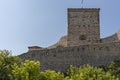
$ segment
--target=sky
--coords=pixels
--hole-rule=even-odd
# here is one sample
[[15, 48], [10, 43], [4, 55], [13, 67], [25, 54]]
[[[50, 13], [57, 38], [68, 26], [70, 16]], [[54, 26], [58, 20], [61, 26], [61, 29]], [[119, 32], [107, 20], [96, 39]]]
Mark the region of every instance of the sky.
[[[12, 51], [12, 54], [15, 55], [19, 55], [28, 51], [28, 46], [34, 46], [47, 47], [57, 42], [60, 38], [61, 37], [67, 34], [67, 8], [80, 8], [82, 7], [81, 2], [81, 0], [0, 0], [0, 49], [3, 50], [5, 49], [8, 50]], [[100, 26], [101, 38], [103, 38], [111, 35], [115, 33], [120, 27], [120, 0], [84, 0], [83, 5], [84, 8], [100, 8]]]

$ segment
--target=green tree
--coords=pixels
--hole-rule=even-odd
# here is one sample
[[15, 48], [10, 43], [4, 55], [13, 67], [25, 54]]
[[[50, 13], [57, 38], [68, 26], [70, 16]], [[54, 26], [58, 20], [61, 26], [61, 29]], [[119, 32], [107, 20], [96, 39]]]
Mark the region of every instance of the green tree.
[[66, 77], [66, 80], [70, 80], [68, 79], [75, 80], [118, 80], [114, 78], [116, 77], [112, 76], [109, 72], [102, 71], [104, 70], [101, 68], [93, 67], [89, 65], [85, 66], [82, 66], [79, 68], [71, 66], [70, 69], [69, 69], [67, 74], [69, 75]]
[[64, 80], [64, 75], [60, 72], [56, 72], [53, 70], [46, 70], [45, 72], [41, 72], [40, 75], [40, 80]]
[[119, 78], [120, 80], [120, 67], [119, 63], [112, 61], [112, 62], [104, 66], [103, 67], [104, 71], [109, 72], [113, 75]]
[[27, 60], [20, 65], [20, 66], [16, 64], [15, 64], [11, 67], [15, 68], [12, 70], [11, 80], [39, 80], [40, 74], [40, 63], [37, 61], [33, 61]]
[[20, 59], [20, 58], [16, 56], [12, 56], [10, 51], [6, 50], [2, 50], [4, 51], [0, 50], [0, 80], [9, 80], [9, 78], [10, 80], [9, 75], [11, 75], [11, 72], [13, 68], [11, 67], [14, 63], [19, 64], [21, 60]]

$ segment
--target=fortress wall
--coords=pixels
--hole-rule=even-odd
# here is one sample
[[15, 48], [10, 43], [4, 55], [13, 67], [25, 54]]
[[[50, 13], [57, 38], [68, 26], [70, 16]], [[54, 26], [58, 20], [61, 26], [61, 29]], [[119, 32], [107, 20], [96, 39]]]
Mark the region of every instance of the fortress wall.
[[101, 42], [104, 43], [108, 43], [115, 42], [119, 41], [118, 34], [116, 32], [114, 35], [101, 39]]
[[24, 60], [28, 59], [35, 60], [39, 60], [41, 63], [41, 69], [43, 70], [50, 69], [58, 71], [62, 71], [62, 72], [66, 71], [69, 67], [71, 65], [78, 66], [78, 67], [84, 64], [89, 64], [95, 66], [100, 66], [108, 63], [114, 60], [119, 60], [120, 58], [120, 42], [116, 42], [114, 43], [104, 44], [100, 43], [102, 44], [85, 45], [73, 47], [61, 47], [50, 49], [34, 51], [28, 52], [20, 55], [18, 56]]
[[114, 35], [101, 39], [101, 43], [108, 43], [115, 42], [119, 42], [120, 40], [120, 28]]

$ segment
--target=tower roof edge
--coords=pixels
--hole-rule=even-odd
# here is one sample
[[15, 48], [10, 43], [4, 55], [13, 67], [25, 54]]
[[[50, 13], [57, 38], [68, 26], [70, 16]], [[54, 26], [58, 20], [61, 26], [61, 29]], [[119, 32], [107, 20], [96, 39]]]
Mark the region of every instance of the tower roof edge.
[[75, 11], [73, 12], [79, 11], [77, 12], [82, 11], [100, 11], [100, 8], [68, 8], [69, 13], [70, 12], [72, 12]]

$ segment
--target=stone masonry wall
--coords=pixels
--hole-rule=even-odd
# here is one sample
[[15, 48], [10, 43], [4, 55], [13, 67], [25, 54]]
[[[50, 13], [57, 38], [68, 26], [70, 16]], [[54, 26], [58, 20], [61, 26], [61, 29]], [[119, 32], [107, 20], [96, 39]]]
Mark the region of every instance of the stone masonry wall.
[[51, 49], [40, 50], [32, 51], [19, 55], [19, 57], [23, 59], [24, 60], [28, 59], [33, 60], [39, 60], [41, 63], [41, 69], [44, 70], [49, 69], [59, 71], [65, 72], [69, 67], [71, 65], [78, 66], [78, 67], [84, 64], [89, 64], [95, 66], [100, 66], [108, 63], [114, 60], [120, 60], [120, 42], [113, 42], [115, 43], [111, 43], [107, 44], [109, 43], [104, 44], [100, 43], [101, 44], [86, 45], [71, 47], [59, 47]]
[[108, 43], [120, 41], [119, 40], [117, 36], [117, 34], [114, 34], [114, 35], [101, 39], [101, 43]]
[[68, 11], [68, 35], [67, 42], [67, 46], [77, 46], [87, 44], [99, 43], [100, 39], [100, 30], [99, 26], [100, 28], [99, 17], [99, 13], [100, 9], [98, 8], [69, 8]]
[[118, 30], [114, 35], [104, 38], [101, 39], [101, 43], [107, 43], [116, 42], [120, 41], [120, 30]]

